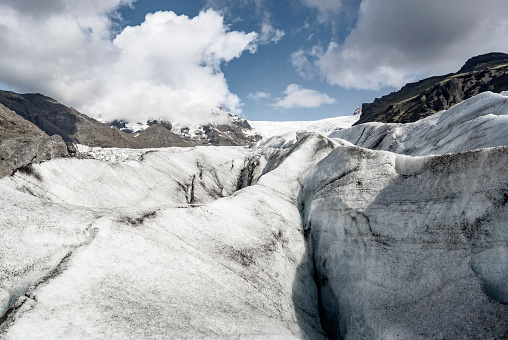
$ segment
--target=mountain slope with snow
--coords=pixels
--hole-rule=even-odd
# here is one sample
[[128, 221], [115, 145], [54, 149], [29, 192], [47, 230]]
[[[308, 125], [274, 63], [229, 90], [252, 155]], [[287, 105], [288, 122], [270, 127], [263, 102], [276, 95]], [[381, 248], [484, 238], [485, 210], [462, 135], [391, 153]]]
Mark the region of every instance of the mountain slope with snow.
[[[401, 146], [423, 145], [413, 153], [448, 152], [444, 155], [416, 157], [382, 150], [372, 150], [314, 132], [294, 132], [266, 139], [253, 147], [201, 147], [133, 150], [78, 147], [76, 158], [55, 159], [31, 166], [33, 170], [0, 179], [0, 310], [0, 339], [150, 339], [175, 338], [318, 339], [500, 339], [508, 337], [508, 147], [491, 145], [498, 142], [496, 124], [473, 125], [476, 120], [490, 119], [489, 108], [504, 108], [504, 96], [486, 94], [440, 115], [429, 130], [411, 128], [407, 135], [420, 140], [400, 139]], [[483, 134], [483, 148], [455, 154], [451, 148], [434, 149], [442, 137], [475, 133], [469, 148], [476, 149]]]

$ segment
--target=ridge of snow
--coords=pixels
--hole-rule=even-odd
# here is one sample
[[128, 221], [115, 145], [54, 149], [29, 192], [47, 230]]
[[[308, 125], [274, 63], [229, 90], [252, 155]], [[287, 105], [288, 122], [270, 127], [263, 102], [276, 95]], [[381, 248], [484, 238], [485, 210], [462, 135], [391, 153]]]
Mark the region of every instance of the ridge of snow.
[[253, 133], [259, 134], [265, 138], [268, 138], [279, 135], [283, 135], [290, 132], [295, 132], [301, 130], [320, 132], [326, 134], [330, 133], [334, 131], [349, 128], [360, 119], [360, 115], [354, 115], [352, 116], [347, 116], [330, 118], [314, 121], [285, 121], [281, 122], [269, 121], [248, 121], [253, 128]]
[[505, 145], [508, 145], [508, 99], [506, 95], [489, 92], [483, 92], [450, 108], [415, 122], [403, 124], [365, 123], [343, 130], [332, 132], [328, 137], [344, 139], [356, 145], [377, 150], [383, 150], [415, 156], [463, 152], [475, 149]]

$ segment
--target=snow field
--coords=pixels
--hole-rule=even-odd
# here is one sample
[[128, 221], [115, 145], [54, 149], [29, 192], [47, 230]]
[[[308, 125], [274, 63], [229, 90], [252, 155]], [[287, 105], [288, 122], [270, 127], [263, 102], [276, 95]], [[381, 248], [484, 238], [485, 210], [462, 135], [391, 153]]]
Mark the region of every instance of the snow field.
[[328, 134], [338, 130], [349, 128], [360, 119], [360, 115], [355, 115], [353, 116], [347, 116], [331, 118], [315, 121], [285, 121], [281, 122], [261, 121], [249, 121], [249, 123], [253, 128], [253, 132], [261, 135], [266, 139], [271, 137], [283, 135], [287, 133], [303, 130], [308, 131], [319, 132], [324, 134]]

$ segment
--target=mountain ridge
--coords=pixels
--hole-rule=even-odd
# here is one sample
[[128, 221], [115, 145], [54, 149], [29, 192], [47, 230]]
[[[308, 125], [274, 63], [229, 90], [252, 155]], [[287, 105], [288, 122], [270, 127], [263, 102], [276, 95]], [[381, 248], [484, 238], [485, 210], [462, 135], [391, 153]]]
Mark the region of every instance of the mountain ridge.
[[413, 122], [449, 108], [462, 101], [485, 91], [489, 91], [498, 93], [508, 90], [508, 54], [497, 52], [493, 52], [470, 58], [458, 72], [439, 76], [435, 76], [423, 79], [417, 82], [407, 84], [398, 90], [380, 98], [376, 98], [372, 103], [363, 103], [362, 108], [362, 114], [356, 125], [369, 122], [398, 123], [406, 123]]
[[65, 106], [54, 99], [39, 93], [21, 94], [10, 91], [0, 91], [0, 103], [24, 119], [32, 123], [49, 135], [59, 135], [67, 143], [81, 144], [94, 147], [147, 148], [158, 147], [208, 145], [228, 145], [232, 146], [249, 145], [259, 140], [260, 136], [247, 133], [243, 130], [251, 130], [250, 126], [246, 120], [228, 113], [231, 124], [206, 124], [200, 127], [202, 133], [198, 136], [185, 136], [182, 132], [173, 133], [171, 122], [153, 120], [146, 126], [151, 128], [143, 129], [135, 134], [122, 131], [126, 123], [122, 121], [114, 121], [110, 123], [101, 122], [77, 111], [73, 108]]
[[67, 146], [59, 135], [49, 136], [35, 125], [24, 119], [8, 108], [0, 104], [0, 178], [13, 172], [19, 169], [23, 170], [28, 164], [35, 163], [58, 157], [64, 157], [68, 155]]

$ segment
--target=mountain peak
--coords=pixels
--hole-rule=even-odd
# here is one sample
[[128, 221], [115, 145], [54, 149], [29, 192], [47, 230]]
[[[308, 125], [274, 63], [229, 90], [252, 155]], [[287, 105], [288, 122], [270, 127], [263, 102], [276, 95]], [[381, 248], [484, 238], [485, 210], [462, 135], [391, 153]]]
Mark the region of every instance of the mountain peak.
[[458, 73], [463, 73], [477, 71], [482, 70], [488, 67], [492, 67], [504, 64], [508, 64], [508, 54], [499, 52], [492, 52], [472, 57], [467, 60], [463, 67], [460, 69]]

